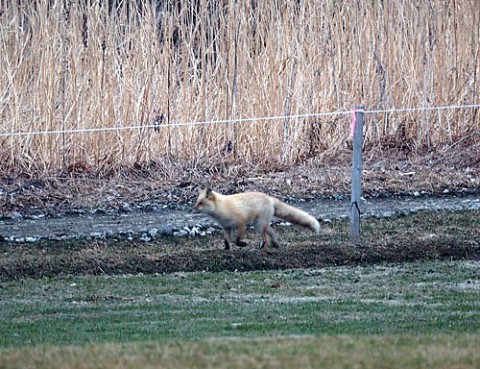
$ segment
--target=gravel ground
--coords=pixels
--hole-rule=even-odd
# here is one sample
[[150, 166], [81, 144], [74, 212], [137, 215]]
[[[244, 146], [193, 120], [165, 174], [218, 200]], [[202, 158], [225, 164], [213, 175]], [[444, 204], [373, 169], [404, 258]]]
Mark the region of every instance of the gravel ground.
[[[11, 242], [33, 242], [43, 239], [56, 240], [80, 238], [104, 238], [121, 236], [132, 239], [139, 239], [147, 241], [163, 235], [172, 236], [192, 236], [212, 233], [218, 226], [209, 218], [200, 214], [189, 213], [190, 204], [186, 204], [178, 209], [171, 209], [167, 207], [158, 207], [152, 211], [128, 210], [106, 212], [97, 210], [84, 210], [78, 211], [74, 214], [62, 214], [53, 217], [43, 214], [30, 215], [26, 216], [19, 214], [15, 217], [4, 217], [0, 222], [0, 233], [4, 241]], [[366, 200], [362, 203], [362, 212], [364, 217], [391, 217], [410, 214], [422, 211], [445, 211], [476, 210], [480, 209], [480, 194], [440, 196], [424, 196], [420, 194], [416, 196], [396, 198], [377, 198]], [[339, 195], [336, 199], [329, 199], [306, 201], [294, 203], [295, 206], [307, 211], [322, 221], [326, 221], [344, 218], [349, 216], [350, 201]]]

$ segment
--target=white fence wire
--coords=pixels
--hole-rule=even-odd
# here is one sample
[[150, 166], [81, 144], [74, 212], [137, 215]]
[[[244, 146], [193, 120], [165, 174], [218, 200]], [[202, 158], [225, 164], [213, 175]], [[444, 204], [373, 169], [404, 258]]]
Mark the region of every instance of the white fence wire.
[[[24, 136], [47, 135], [72, 134], [101, 132], [133, 130], [171, 128], [189, 126], [197, 126], [217, 124], [233, 124], [272, 121], [290, 119], [313, 118], [332, 116], [350, 115], [354, 114], [355, 110], [348, 110], [344, 111], [325, 112], [290, 115], [269, 116], [231, 119], [202, 121], [182, 122], [163, 124], [136, 125], [128, 126], [82, 128], [76, 129], [58, 130], [34, 131], [0, 132], [0, 137], [13, 137]], [[427, 106], [383, 109], [375, 110], [364, 110], [364, 114], [368, 115], [381, 114], [403, 113], [429, 111], [439, 111], [465, 109], [476, 109], [480, 108], [480, 104], [468, 104], [466, 105], [452, 105], [436, 107]]]

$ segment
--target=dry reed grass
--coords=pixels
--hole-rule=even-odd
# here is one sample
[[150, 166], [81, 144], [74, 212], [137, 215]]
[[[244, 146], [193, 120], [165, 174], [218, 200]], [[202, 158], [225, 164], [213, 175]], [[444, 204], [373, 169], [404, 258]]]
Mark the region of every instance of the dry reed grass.
[[[355, 104], [362, 103], [371, 110], [395, 107], [452, 105], [479, 102], [480, 9], [476, 0], [454, 1], [410, 1], [396, 0], [381, 2], [326, 1], [274, 2], [220, 0], [115, 2], [46, 0], [35, 1], [2, 0], [0, 14], [0, 133], [66, 131], [58, 134], [0, 135], [0, 156], [3, 172], [37, 173], [52, 170], [78, 171], [92, 168], [107, 170], [144, 162], [196, 162], [208, 160], [267, 165], [289, 164], [336, 151], [348, 137], [350, 116], [339, 114], [334, 116], [177, 127], [175, 123], [350, 110]], [[478, 109], [451, 110], [381, 114], [367, 116], [366, 146], [387, 141], [414, 150], [454, 144], [479, 129]], [[110, 127], [111, 131], [76, 133], [67, 131]], [[159, 128], [125, 129], [130, 126], [152, 126]]]

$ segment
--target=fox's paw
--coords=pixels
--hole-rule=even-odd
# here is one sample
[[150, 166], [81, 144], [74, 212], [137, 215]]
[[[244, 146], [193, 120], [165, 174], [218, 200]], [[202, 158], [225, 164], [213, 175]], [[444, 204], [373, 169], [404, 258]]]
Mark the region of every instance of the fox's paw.
[[240, 247], [244, 247], [248, 246], [248, 243], [242, 240], [237, 240], [236, 243], [237, 246]]

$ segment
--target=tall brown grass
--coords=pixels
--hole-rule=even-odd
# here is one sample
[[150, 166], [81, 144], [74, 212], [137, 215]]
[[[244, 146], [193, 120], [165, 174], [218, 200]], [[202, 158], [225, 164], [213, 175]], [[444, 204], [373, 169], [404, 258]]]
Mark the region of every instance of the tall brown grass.
[[[361, 102], [368, 109], [456, 105], [480, 103], [480, 8], [476, 0], [450, 1], [335, 1], [283, 1], [269, 2], [239, 0], [144, 1], [130, 2], [125, 1], [1, 0], [0, 7], [0, 133], [65, 131], [57, 134], [4, 135], [0, 137], [0, 155], [3, 169], [31, 172], [79, 166], [108, 169], [137, 162], [197, 160], [215, 157], [251, 163], [291, 163], [334, 150], [348, 137], [350, 116], [342, 114], [311, 118], [283, 118], [279, 120], [176, 126], [180, 122], [197, 122], [335, 111], [348, 111]], [[479, 109], [450, 109], [452, 110], [373, 114], [367, 116], [366, 143], [376, 143], [395, 137], [410, 143], [413, 148], [452, 144], [480, 129]], [[72, 133], [68, 131], [93, 128], [119, 128], [111, 131]], [[141, 126], [146, 128], [124, 129], [130, 126]]]

